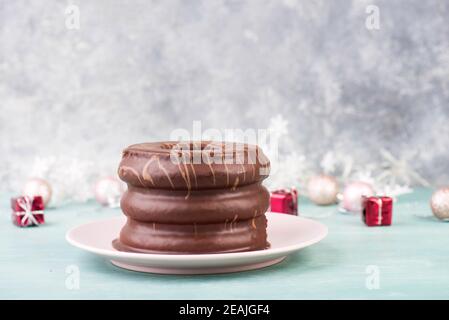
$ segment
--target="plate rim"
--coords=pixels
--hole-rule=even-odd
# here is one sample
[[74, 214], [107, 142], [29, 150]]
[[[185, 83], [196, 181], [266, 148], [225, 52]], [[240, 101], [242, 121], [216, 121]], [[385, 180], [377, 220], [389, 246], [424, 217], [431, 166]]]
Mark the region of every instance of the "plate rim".
[[303, 242], [278, 248], [270, 248], [263, 250], [228, 253], [191, 254], [162, 254], [146, 253], [124, 252], [116, 250], [103, 249], [82, 244], [72, 239], [71, 235], [75, 230], [90, 224], [96, 224], [102, 221], [122, 220], [127, 218], [123, 216], [106, 218], [84, 223], [71, 228], [66, 232], [65, 237], [66, 241], [73, 246], [86, 251], [103, 256], [112, 257], [116, 257], [139, 260], [176, 261], [183, 261], [187, 259], [191, 260], [202, 261], [212, 259], [239, 259], [243, 257], [252, 258], [263, 257], [269, 255], [287, 255], [293, 252], [319, 242], [325, 238], [328, 234], [328, 227], [323, 223], [307, 218], [280, 213], [267, 212], [267, 216], [275, 215], [284, 219], [298, 219], [312, 223], [321, 229], [320, 235]]

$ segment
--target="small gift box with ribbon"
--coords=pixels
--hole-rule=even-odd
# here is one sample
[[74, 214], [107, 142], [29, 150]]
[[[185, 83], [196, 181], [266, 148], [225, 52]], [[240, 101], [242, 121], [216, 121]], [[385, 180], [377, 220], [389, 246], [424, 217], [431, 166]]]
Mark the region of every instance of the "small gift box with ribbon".
[[362, 196], [362, 218], [367, 226], [387, 226], [391, 225], [392, 221], [392, 217], [393, 201], [391, 197], [370, 197]]
[[44, 205], [43, 200], [41, 196], [29, 197], [31, 196], [20, 196], [22, 197], [12, 198], [11, 201], [12, 215], [12, 219], [14, 224], [21, 227], [36, 226], [44, 223]]
[[270, 212], [286, 213], [284, 214], [298, 215], [298, 194], [296, 188], [291, 188], [290, 190], [284, 189], [278, 190], [271, 192], [270, 201]]

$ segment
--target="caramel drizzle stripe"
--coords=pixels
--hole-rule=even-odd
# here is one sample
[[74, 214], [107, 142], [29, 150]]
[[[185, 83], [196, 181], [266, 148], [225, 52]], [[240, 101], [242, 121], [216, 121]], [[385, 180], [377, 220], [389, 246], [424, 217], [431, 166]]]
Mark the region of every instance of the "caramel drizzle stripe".
[[257, 214], [257, 210], [256, 208], [253, 219], [251, 221], [252, 227], [255, 229], [257, 229], [255, 222], [255, 219]]
[[252, 178], [254, 181], [255, 177], [256, 169], [256, 165], [254, 164], [252, 167]]
[[188, 190], [190, 194], [191, 186], [190, 174], [186, 163], [184, 161], [185, 175], [186, 173], [187, 182], [186, 180]]
[[185, 175], [182, 169], [181, 164], [178, 164], [178, 168], [184, 181], [185, 181], [187, 187], [188, 189], [188, 183], [185, 177]]
[[232, 191], [235, 191], [238, 185], [239, 181], [239, 177], [236, 177], [234, 184], [232, 188]]
[[153, 229], [155, 232], [156, 228], [156, 224], [154, 221], [152, 225], [153, 225]]
[[173, 183], [165, 168], [161, 166], [160, 160], [161, 159], [157, 158], [159, 168], [163, 171], [167, 178], [170, 184], [173, 189], [175, 188]]
[[229, 184], [229, 171], [227, 166], [226, 163], [225, 153], [223, 153], [222, 156], [221, 161], [222, 159], [222, 165], [223, 163], [226, 173], [226, 186], [230, 185]]
[[252, 226], [254, 229], [258, 229], [257, 228], [255, 224], [255, 220], [253, 217], [252, 222]]
[[[189, 157], [190, 163], [190, 164], [192, 171], [195, 182], [195, 187], [198, 188], [198, 184], [196, 172], [194, 166], [196, 145], [194, 143], [194, 149]], [[200, 158], [201, 156], [201, 146], [200, 148]]]
[[227, 166], [225, 162], [223, 162], [226, 172], [226, 180], [227, 178], [226, 186], [230, 185], [229, 184], [229, 171]]
[[142, 172], [142, 176], [145, 181], [150, 181], [153, 186], [155, 185], [152, 177], [150, 173], [149, 172], [149, 166], [152, 162], [154, 160], [154, 156], [152, 156], [148, 162], [145, 165]]
[[216, 185], [215, 175], [215, 171], [214, 171], [212, 166], [210, 162], [210, 158], [208, 158], [208, 165], [211, 171], [213, 179], [213, 184]]
[[224, 223], [224, 229], [227, 230], [227, 225], [228, 219], [226, 219]]
[[[188, 199], [190, 195], [191, 186], [190, 181], [188, 170], [186, 165], [184, 162], [184, 166], [186, 170], [186, 172], [183, 171], [181, 165], [182, 164], [178, 164], [178, 167], [182, 177], [186, 184], [187, 190], [187, 194], [185, 197], [185, 199]], [[186, 176], [187, 174], [187, 178]]]
[[246, 179], [246, 175], [245, 168], [243, 164], [241, 164], [241, 166], [243, 174], [243, 183]]
[[191, 164], [192, 171], [195, 182], [195, 187], [198, 188], [197, 176], [195, 171], [193, 163], [191, 161], [190, 165]]
[[126, 171], [129, 171], [133, 173], [137, 178], [139, 182], [142, 186], [146, 186], [145, 185], [141, 179], [139, 174], [134, 168], [126, 166], [121, 166], [120, 169], [120, 171], [125, 171], [125, 175], [126, 175]]
[[238, 215], [236, 214], [230, 224], [230, 228], [231, 232], [235, 231], [232, 229], [234, 228], [233, 226], [238, 218]]

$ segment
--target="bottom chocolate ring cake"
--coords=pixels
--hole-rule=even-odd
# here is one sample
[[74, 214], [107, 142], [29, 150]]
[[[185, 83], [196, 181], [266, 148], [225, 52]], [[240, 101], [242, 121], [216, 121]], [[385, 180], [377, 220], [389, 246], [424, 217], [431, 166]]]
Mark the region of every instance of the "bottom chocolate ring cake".
[[254, 219], [214, 224], [174, 225], [138, 222], [128, 218], [128, 221], [122, 229], [119, 239], [114, 240], [113, 245], [116, 250], [143, 253], [176, 254], [194, 254], [217, 253], [225, 253], [249, 251], [267, 249], [269, 246], [266, 233], [267, 220], [264, 214]]

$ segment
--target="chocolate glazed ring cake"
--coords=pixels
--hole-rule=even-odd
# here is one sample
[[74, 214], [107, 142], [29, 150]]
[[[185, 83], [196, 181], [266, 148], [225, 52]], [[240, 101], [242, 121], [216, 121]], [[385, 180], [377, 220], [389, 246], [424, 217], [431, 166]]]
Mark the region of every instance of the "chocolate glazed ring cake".
[[185, 143], [171, 142], [135, 144], [125, 149], [118, 171], [119, 177], [128, 184], [128, 189], [121, 201], [121, 207], [127, 218], [127, 222], [121, 231], [118, 239], [112, 243], [117, 250], [133, 252], [179, 254], [224, 253], [260, 250], [268, 247], [266, 228], [267, 224], [265, 213], [269, 205], [269, 193], [261, 183], [269, 175], [270, 163], [259, 147], [253, 145], [232, 143], [192, 142]]

